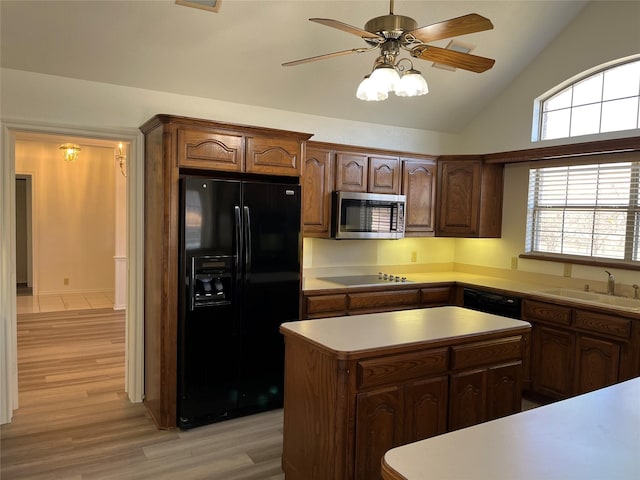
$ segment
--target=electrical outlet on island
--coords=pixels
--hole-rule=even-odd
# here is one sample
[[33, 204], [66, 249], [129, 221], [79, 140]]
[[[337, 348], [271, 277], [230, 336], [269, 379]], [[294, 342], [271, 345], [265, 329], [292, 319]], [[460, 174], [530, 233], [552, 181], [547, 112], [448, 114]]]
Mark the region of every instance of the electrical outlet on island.
[[63, 284], [65, 285], [69, 285], [69, 278], [64, 278], [63, 280]]
[[411, 262], [413, 263], [417, 262], [417, 253], [416, 251], [412, 251], [411, 254]]

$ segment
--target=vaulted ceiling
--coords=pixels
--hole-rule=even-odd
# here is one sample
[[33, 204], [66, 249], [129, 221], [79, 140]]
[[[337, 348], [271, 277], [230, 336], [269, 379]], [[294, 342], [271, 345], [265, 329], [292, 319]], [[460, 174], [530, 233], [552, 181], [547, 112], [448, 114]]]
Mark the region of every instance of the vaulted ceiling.
[[[59, 1], [1, 0], [0, 5], [2, 67], [247, 104], [328, 117], [445, 132], [459, 132], [514, 79], [584, 8], [586, 1], [438, 1], [396, 0], [393, 13], [414, 18], [419, 27], [476, 12], [492, 21], [494, 29], [457, 37], [457, 41], [473, 47], [472, 54], [496, 59], [495, 66], [482, 74], [441, 69], [424, 60], [414, 59], [414, 65], [428, 81], [430, 93], [421, 97], [404, 98], [392, 96], [384, 102], [365, 102], [355, 98], [356, 89], [363, 76], [370, 73], [377, 52], [352, 54], [291, 67], [282, 67], [284, 62], [368, 45], [355, 35], [307, 21], [311, 18], [331, 18], [362, 29], [370, 18], [389, 14], [389, 1], [243, 0], [221, 0], [218, 13], [177, 5], [173, 0]], [[435, 46], [446, 47], [450, 39], [433, 42]]]

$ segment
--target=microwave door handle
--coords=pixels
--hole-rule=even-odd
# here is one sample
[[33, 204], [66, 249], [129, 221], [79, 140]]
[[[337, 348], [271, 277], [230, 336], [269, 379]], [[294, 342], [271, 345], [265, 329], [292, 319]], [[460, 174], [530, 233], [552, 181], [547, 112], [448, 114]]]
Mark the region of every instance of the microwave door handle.
[[244, 226], [245, 248], [245, 276], [251, 271], [251, 253], [252, 248], [251, 241], [251, 225], [250, 212], [249, 207], [245, 206], [243, 207], [244, 214]]
[[235, 257], [236, 275], [236, 279], [240, 279], [241, 269], [240, 253], [242, 250], [242, 246], [241, 223], [241, 215], [239, 206], [234, 206], [235, 228]]

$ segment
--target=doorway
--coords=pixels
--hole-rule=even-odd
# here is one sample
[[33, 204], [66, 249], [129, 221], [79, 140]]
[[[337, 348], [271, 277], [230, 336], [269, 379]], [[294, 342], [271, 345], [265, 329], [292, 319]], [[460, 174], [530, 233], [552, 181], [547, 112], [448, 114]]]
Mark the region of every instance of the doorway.
[[[120, 142], [84, 137], [80, 138], [31, 133], [17, 135], [15, 147], [16, 189], [16, 273], [17, 293], [31, 288], [32, 298], [23, 298], [18, 294], [16, 301], [17, 314], [105, 308], [114, 308], [118, 291], [118, 310], [125, 310], [126, 266], [126, 180], [124, 168], [120, 170], [116, 157]], [[65, 160], [61, 144], [75, 144], [80, 151], [77, 158], [71, 161]], [[27, 180], [37, 177], [37, 183], [31, 182], [31, 196], [27, 196]]]
[[32, 175], [28, 174], [17, 174], [15, 186], [16, 236], [16, 288], [17, 296], [33, 296], [32, 244]]
[[[15, 145], [16, 139], [31, 135], [54, 135], [125, 143], [127, 156], [125, 171], [126, 210], [125, 241], [125, 267], [126, 287], [122, 297], [126, 299], [125, 323], [126, 327], [125, 342], [126, 354], [125, 377], [125, 390], [130, 401], [141, 402], [143, 395], [143, 260], [142, 256], [143, 230], [142, 214], [144, 187], [143, 176], [144, 169], [142, 161], [136, 161], [143, 158], [143, 135], [135, 128], [107, 131], [23, 123], [3, 123], [2, 133], [4, 159], [0, 167], [3, 174], [0, 180], [2, 191], [8, 194], [0, 197], [0, 270], [6, 273], [0, 280], [0, 328], [4, 333], [0, 338], [0, 424], [10, 422], [14, 411], [18, 406], [17, 354], [16, 346], [17, 328], [16, 308], [15, 239]], [[33, 246], [33, 265], [37, 263], [38, 246]], [[37, 288], [37, 278], [33, 277], [33, 286]]]

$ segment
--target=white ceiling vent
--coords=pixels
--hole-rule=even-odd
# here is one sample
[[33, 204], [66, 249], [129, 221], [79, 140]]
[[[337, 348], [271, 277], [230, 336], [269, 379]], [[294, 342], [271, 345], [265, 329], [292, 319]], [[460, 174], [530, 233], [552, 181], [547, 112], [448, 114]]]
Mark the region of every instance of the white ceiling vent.
[[179, 5], [211, 11], [216, 13], [219, 11], [222, 0], [175, 0], [175, 3]]
[[[457, 40], [450, 40], [445, 49], [452, 50], [464, 53], [468, 53], [476, 47], [474, 45], [466, 44], [462, 43]], [[438, 68], [451, 71], [456, 71], [456, 68], [448, 65], [437, 63], [433, 63], [432, 66]]]

